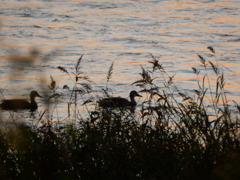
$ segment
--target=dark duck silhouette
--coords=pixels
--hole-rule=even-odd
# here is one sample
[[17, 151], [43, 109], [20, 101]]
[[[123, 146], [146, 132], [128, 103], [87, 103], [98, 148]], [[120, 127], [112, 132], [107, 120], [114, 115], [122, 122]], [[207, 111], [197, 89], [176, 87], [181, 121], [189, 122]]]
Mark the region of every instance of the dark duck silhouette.
[[135, 91], [131, 91], [129, 97], [130, 97], [130, 101], [124, 98], [118, 97], [111, 97], [102, 99], [98, 102], [100, 107], [110, 107], [117, 108], [115, 107], [124, 108], [134, 108], [137, 104], [135, 100], [135, 98], [136, 96], [143, 97], [140, 95]]
[[4, 110], [15, 110], [13, 111], [19, 110], [28, 109], [32, 112], [36, 110], [38, 107], [38, 106], [35, 100], [36, 97], [43, 97], [39, 95], [37, 91], [31, 91], [30, 96], [30, 102], [25, 99], [14, 99], [2, 100], [2, 104], [0, 104], [0, 108]]

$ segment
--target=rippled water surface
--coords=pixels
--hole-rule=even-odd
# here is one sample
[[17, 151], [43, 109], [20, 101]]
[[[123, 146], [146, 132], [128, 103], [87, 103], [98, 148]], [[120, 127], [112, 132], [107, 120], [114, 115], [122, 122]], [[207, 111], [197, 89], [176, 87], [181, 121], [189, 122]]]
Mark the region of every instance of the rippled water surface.
[[[210, 52], [206, 47], [214, 47], [218, 61], [226, 76], [226, 87], [229, 92], [229, 97], [239, 102], [240, 66], [240, 0], [234, 0], [113, 0], [91, 0], [87, 1], [75, 0], [70, 1], [50, 0], [1, 0], [0, 13], [0, 21], [1, 25], [0, 34], [0, 58], [1, 62], [0, 73], [0, 82], [5, 96], [10, 97], [15, 95], [25, 95], [33, 89], [41, 89], [46, 79], [49, 80], [51, 74], [61, 89], [64, 84], [70, 84], [70, 79], [57, 69], [58, 65], [64, 67], [70, 71], [74, 71], [74, 67], [78, 58], [84, 54], [81, 64], [82, 72], [91, 78], [94, 91], [101, 92], [101, 88], [105, 87], [107, 71], [114, 60], [114, 67], [113, 76], [108, 85], [116, 96], [120, 95], [127, 97], [129, 92], [134, 89], [138, 90], [138, 88], [130, 84], [139, 79], [142, 66], [147, 68], [151, 59], [150, 53], [156, 57], [170, 75], [175, 75], [175, 83], [184, 91], [189, 92], [197, 86], [195, 76], [192, 72], [192, 67], [200, 68], [198, 54], [214, 62], [215, 58], [209, 56]], [[35, 62], [26, 61], [27, 66], [21, 69], [13, 63], [15, 57], [12, 53], [17, 53], [18, 57], [24, 58], [32, 47], [38, 48], [41, 53], [41, 57], [37, 57]], [[42, 56], [55, 53], [51, 58], [42, 58]], [[6, 60], [11, 56], [12, 61]], [[163, 86], [160, 81], [158, 86]]]

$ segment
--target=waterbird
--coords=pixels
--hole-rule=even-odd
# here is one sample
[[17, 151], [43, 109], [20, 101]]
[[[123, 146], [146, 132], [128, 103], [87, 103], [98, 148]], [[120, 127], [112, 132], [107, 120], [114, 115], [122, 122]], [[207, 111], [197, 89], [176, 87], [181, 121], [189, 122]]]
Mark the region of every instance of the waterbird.
[[130, 99], [130, 101], [124, 98], [118, 97], [111, 97], [102, 99], [98, 102], [100, 107], [116, 107], [125, 108], [123, 107], [127, 108], [129, 107], [131, 108], [135, 107], [137, 104], [135, 100], [135, 98], [136, 96], [141, 97], [143, 96], [139, 95], [136, 91], [131, 91], [129, 95]]
[[38, 97], [42, 98], [43, 97], [39, 95], [37, 91], [31, 91], [30, 96], [30, 103], [28, 100], [24, 99], [12, 99], [2, 100], [2, 104], [0, 104], [0, 108], [4, 110], [15, 110], [13, 111], [19, 110], [28, 109], [32, 112], [36, 110], [38, 107], [37, 102], [36, 104], [35, 98]]

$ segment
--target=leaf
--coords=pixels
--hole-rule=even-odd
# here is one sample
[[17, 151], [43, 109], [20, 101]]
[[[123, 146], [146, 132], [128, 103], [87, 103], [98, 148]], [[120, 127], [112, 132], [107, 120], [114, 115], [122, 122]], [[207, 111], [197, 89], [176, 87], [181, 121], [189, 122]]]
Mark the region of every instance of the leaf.
[[76, 72], [78, 72], [80, 68], [80, 63], [82, 59], [83, 55], [81, 55], [76, 64], [75, 67]]
[[207, 47], [207, 49], [208, 49], [213, 53], [215, 54], [215, 49], [214, 51], [213, 47], [209, 47], [211, 46]]
[[173, 78], [174, 78], [176, 74], [172, 75], [174, 76], [169, 77], [169, 79], [167, 83], [169, 85], [171, 85], [173, 82]]
[[78, 92], [80, 94], [85, 94], [86, 92], [84, 89], [80, 88], [75, 90], [74, 91], [74, 92]]
[[91, 85], [86, 83], [77, 83], [86, 89], [87, 91], [91, 91], [92, 89]]
[[49, 87], [48, 85], [49, 89], [54, 90], [56, 86], [56, 81], [52, 78], [54, 77], [50, 76], [51, 80], [50, 86]]
[[199, 97], [201, 94], [201, 92], [200, 91], [195, 89], [194, 91]]
[[93, 99], [89, 99], [85, 101], [81, 104], [83, 105], [93, 102]]
[[153, 64], [153, 72], [157, 69], [161, 70], [161, 71], [165, 72], [163, 67], [161, 66], [163, 65], [160, 65], [158, 60], [150, 53], [149, 53], [153, 60], [154, 61], [147, 61], [152, 64]]
[[192, 67], [193, 72], [198, 75], [200, 72], [200, 70], [195, 69], [197, 68]]
[[178, 94], [182, 97], [184, 97], [185, 99], [186, 95], [180, 92]]
[[192, 100], [192, 98], [190, 97], [186, 97], [181, 101]]
[[218, 74], [219, 72], [218, 68], [210, 61], [208, 61], [212, 67], [213, 71], [214, 69], [215, 74]]
[[70, 111], [71, 105], [72, 104], [68, 103], [68, 117], [72, 116], [71, 115]]
[[200, 100], [199, 106], [202, 106], [205, 95], [208, 90], [209, 89], [205, 89], [203, 92], [201, 97]]
[[42, 119], [44, 114], [49, 110], [48, 109], [44, 110], [44, 111], [40, 116], [38, 120], [38, 122]]
[[205, 65], [206, 65], [206, 61], [205, 58], [204, 58], [200, 55], [197, 56], [199, 57], [202, 64]]
[[139, 91], [141, 93], [150, 93], [150, 90], [148, 89], [144, 89]]
[[88, 82], [92, 82], [88, 76], [84, 76], [80, 75], [82, 76], [78, 75], [77, 77], [78, 79], [82, 79], [88, 81]]
[[52, 99], [53, 98], [59, 98], [61, 95], [59, 93], [56, 93], [52, 94], [49, 98], [48, 96], [48, 100]]
[[57, 68], [62, 71], [68, 74], [69, 74], [67, 70], [63, 67], [62, 66], [58, 66]]
[[114, 63], [113, 61], [108, 71], [107, 78], [107, 82], [111, 79], [113, 72], [113, 67]]

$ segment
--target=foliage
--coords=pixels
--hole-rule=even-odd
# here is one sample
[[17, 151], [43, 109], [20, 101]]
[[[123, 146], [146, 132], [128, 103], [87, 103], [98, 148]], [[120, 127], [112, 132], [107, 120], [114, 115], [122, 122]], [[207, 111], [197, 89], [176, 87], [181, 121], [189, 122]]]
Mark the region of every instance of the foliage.
[[[156, 58], [151, 54], [152, 60], [148, 63], [152, 64], [152, 70], [147, 70], [142, 66], [141, 79], [133, 83], [141, 88], [146, 98], [141, 105], [141, 116], [137, 117], [128, 110], [124, 109], [99, 108], [89, 113], [85, 120], [77, 121], [78, 113], [75, 113], [73, 124], [53, 126], [50, 122], [44, 123], [40, 126], [29, 126], [22, 124], [17, 124], [1, 129], [0, 134], [0, 179], [117, 179], [188, 179], [240, 179], [240, 171], [239, 108], [236, 104], [236, 112], [232, 112], [225, 90], [224, 76], [220, 69], [218, 64], [206, 60], [203, 56], [198, 55], [203, 69], [192, 68], [197, 77], [199, 89], [193, 91], [193, 96], [189, 96], [179, 90], [174, 82], [174, 76], [170, 76]], [[74, 81], [73, 93], [79, 93], [76, 88], [80, 85], [84, 92], [91, 89], [79, 82], [80, 78], [86, 80], [80, 71], [81, 56], [76, 65], [72, 80]], [[216, 74], [216, 87], [211, 86], [209, 70]], [[109, 81], [113, 70], [113, 63], [109, 70], [107, 82]], [[70, 98], [74, 97], [74, 107], [77, 112], [77, 98], [76, 94]], [[69, 72], [63, 67], [57, 68], [71, 76]], [[164, 89], [158, 86], [161, 76]], [[207, 47], [215, 56], [215, 50], [211, 47]]]

